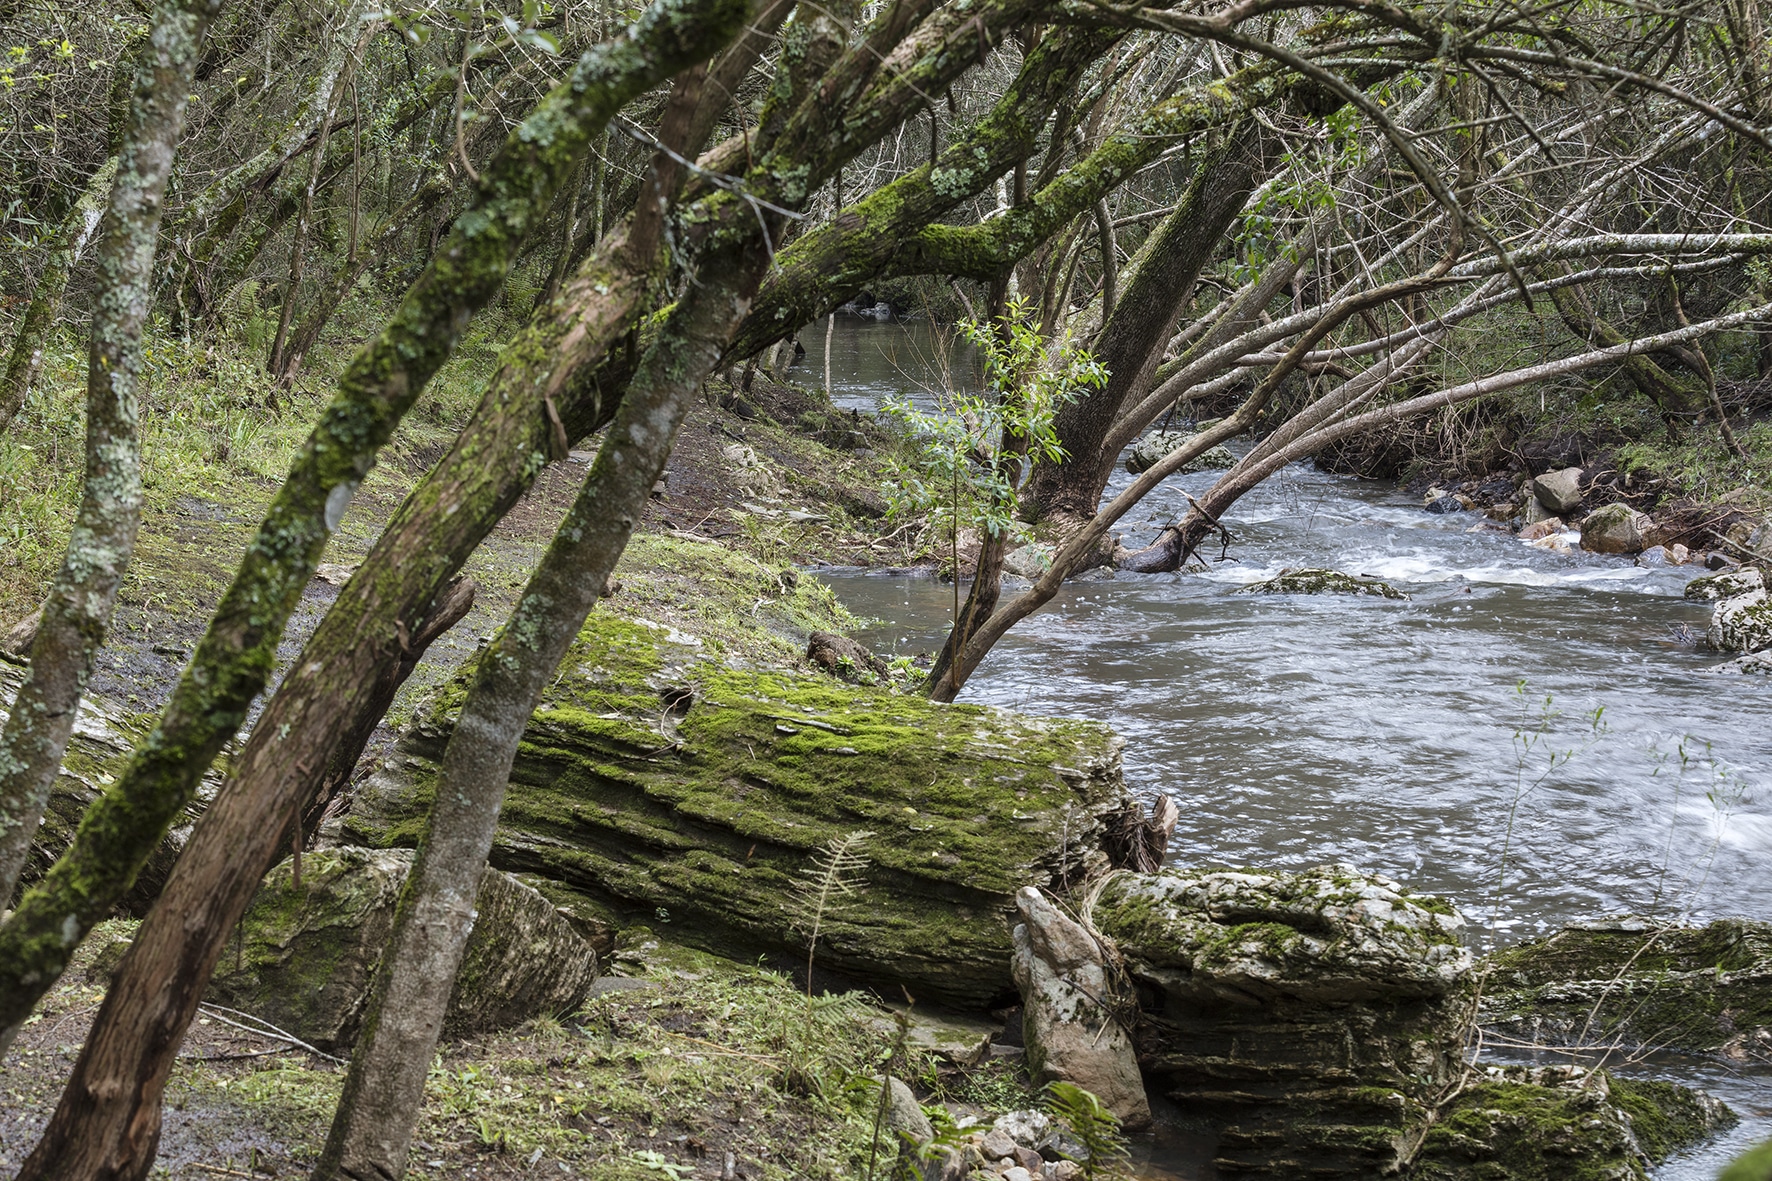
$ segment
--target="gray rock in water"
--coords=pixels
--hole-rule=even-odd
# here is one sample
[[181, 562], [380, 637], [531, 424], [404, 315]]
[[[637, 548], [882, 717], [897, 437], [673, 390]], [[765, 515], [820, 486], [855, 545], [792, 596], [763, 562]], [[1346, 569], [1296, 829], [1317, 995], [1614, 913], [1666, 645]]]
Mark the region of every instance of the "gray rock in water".
[[1581, 545], [1583, 549], [1604, 554], [1635, 554], [1644, 550], [1651, 522], [1646, 515], [1624, 503], [1614, 503], [1596, 510], [1584, 518], [1581, 527]]
[[1564, 516], [1579, 508], [1582, 500], [1581, 478], [1582, 472], [1579, 467], [1570, 467], [1535, 477], [1531, 483], [1531, 489], [1536, 499], [1550, 514]]
[[1003, 560], [1003, 567], [1006, 573], [1030, 580], [1037, 579], [1051, 567], [1053, 550], [1051, 546], [1034, 543], [1022, 546], [1007, 553]]
[[1119, 1005], [1129, 1014], [1137, 1007], [1120, 996], [1105, 966], [1102, 950], [1088, 931], [1053, 905], [1039, 890], [1028, 886], [1017, 893], [1016, 902], [1021, 921], [1013, 930], [1012, 972], [1024, 1002], [1023, 1026], [1030, 1070], [1036, 1082], [1069, 1081], [1093, 1093], [1130, 1130], [1148, 1127], [1152, 1117], [1130, 1038]]
[[[1193, 438], [1191, 433], [1153, 433], [1145, 436], [1135, 445], [1125, 462], [1125, 469], [1134, 475], [1145, 472]], [[1184, 464], [1175, 474], [1186, 474], [1209, 470], [1224, 470], [1235, 465], [1235, 455], [1222, 444], [1211, 448]]]
[[1764, 577], [1758, 567], [1744, 567], [1694, 579], [1685, 586], [1684, 597], [1691, 600], [1704, 601], [1719, 601], [1765, 589]]
[[[349, 1047], [358, 1035], [373, 978], [392, 927], [395, 903], [415, 857], [413, 851], [346, 848], [309, 853], [302, 858], [301, 886], [294, 885], [292, 862], [287, 860], [268, 873], [213, 977], [208, 996], [219, 1003], [248, 1012], [326, 1049]], [[444, 1020], [445, 1036], [459, 1037], [573, 1009], [598, 975], [596, 953], [539, 893], [503, 872], [489, 868], [481, 878], [474, 926]]]
[[1567, 924], [1551, 937], [1495, 953], [1480, 1016], [1483, 1025], [1525, 1040], [1552, 1044], [1629, 1045], [1694, 1052], [1718, 1052], [1727, 1058], [1772, 1064], [1772, 923], [1729, 919], [1694, 928], [1633, 917]]
[[1175, 868], [1149, 875], [1113, 874], [1096, 906], [1095, 921], [1129, 955], [1150, 966], [1185, 970], [1172, 985], [1203, 1004], [1279, 1000], [1327, 1004], [1445, 996], [1459, 985], [1471, 969], [1471, 954], [1461, 941], [1462, 917], [1442, 900], [1416, 896], [1394, 881], [1341, 864], [1294, 873], [1224, 871], [1193, 873]]
[[1716, 602], [1705, 638], [1705, 645], [1715, 651], [1738, 653], [1754, 653], [1772, 646], [1772, 601], [1765, 590], [1754, 590]]
[[1238, 593], [1275, 594], [1310, 594], [1339, 593], [1371, 596], [1397, 600], [1409, 600], [1407, 594], [1381, 581], [1357, 577], [1333, 570], [1309, 568], [1284, 569], [1273, 578], [1238, 588]]

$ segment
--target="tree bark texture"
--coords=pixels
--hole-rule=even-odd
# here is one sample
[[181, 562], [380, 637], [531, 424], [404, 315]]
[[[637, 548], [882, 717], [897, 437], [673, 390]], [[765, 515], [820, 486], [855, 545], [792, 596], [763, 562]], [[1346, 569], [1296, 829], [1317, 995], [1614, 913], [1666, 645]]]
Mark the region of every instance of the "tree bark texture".
[[766, 260], [727, 257], [709, 260], [673, 309], [632, 381], [591, 471], [502, 633], [482, 658], [445, 753], [432, 812], [413, 872], [407, 881], [327, 1145], [313, 1175], [315, 1181], [367, 1181], [404, 1175], [411, 1134], [447, 1002], [471, 927], [475, 893], [489, 853], [517, 746], [540, 694], [582, 626], [631, 535], [637, 518], [663, 468], [690, 403], [741, 318]]
[[0, 376], [0, 432], [4, 432], [24, 405], [41, 368], [44, 349], [58, 315], [72, 269], [81, 256], [103, 216], [117, 171], [118, 157], [112, 156], [92, 176], [84, 193], [60, 225], [49, 246], [48, 257], [10, 350], [4, 374]]
[[1152, 233], [1091, 349], [1109, 374], [1106, 385], [1059, 409], [1054, 426], [1068, 458], [1061, 464], [1038, 466], [1029, 484], [1028, 511], [1036, 518], [1052, 516], [1086, 519], [1094, 514], [1117, 456], [1103, 454], [1103, 444], [1127, 399], [1143, 395], [1186, 306], [1199, 275], [1230, 223], [1278, 160], [1277, 137], [1252, 120], [1233, 131], [1226, 146], [1203, 162], [1183, 201]]
[[[133, 549], [140, 518], [141, 490], [137, 379], [165, 193], [185, 115], [200, 44], [221, 0], [170, 0], [156, 10], [150, 43], [142, 50], [136, 69], [123, 143], [120, 147], [96, 253], [97, 290], [88, 351], [87, 420], [83, 493], [64, 560], [50, 588], [30, 651], [31, 666], [0, 737], [0, 899], [13, 895], [75, 722], [78, 705], [113, 613], [116, 595]], [[0, 1053], [4, 1053], [18, 1018], [0, 1018]]]
[[[0, 931], [0, 1023], [13, 1027], [55, 979], [90, 924], [103, 916], [131, 878], [264, 684], [284, 623], [356, 487], [400, 418], [450, 351], [474, 312], [497, 292], [524, 239], [595, 132], [626, 102], [719, 47], [744, 17], [744, 5], [727, 0], [668, 0], [651, 6], [627, 33], [584, 54], [569, 80], [554, 90], [512, 133], [479, 180], [473, 208], [463, 216], [380, 335], [358, 355], [341, 379], [338, 394], [297, 459], [166, 711], [113, 790], [87, 815], [70, 850]], [[227, 812], [212, 810], [194, 835], [176, 874], [139, 936], [86, 1044], [56, 1115], [22, 1177], [142, 1177], [153, 1160], [163, 1079], [218, 951], [265, 867], [226, 830], [214, 840]], [[180, 884], [213, 869], [215, 857], [249, 867], [244, 889], [222, 897], [181, 895]], [[294, 763], [317, 758], [310, 750], [282, 747], [271, 756]], [[267, 717], [253, 737], [275, 743], [283, 731]], [[440, 583], [406, 619], [415, 622], [433, 601]], [[358, 635], [354, 645], [368, 649], [379, 637]], [[285, 799], [273, 834], [292, 812]]]

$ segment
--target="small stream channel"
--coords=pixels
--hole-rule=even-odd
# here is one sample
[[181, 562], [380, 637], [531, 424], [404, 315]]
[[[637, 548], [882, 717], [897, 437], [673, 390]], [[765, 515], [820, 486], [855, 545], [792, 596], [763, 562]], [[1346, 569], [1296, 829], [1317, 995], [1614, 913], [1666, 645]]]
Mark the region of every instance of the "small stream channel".
[[[1225, 518], [1237, 542], [1208, 572], [1077, 581], [998, 645], [961, 698], [1037, 714], [1084, 716], [1111, 724], [1126, 740], [1126, 776], [1137, 791], [1174, 793], [1182, 809], [1171, 857], [1180, 864], [1301, 867], [1342, 860], [1452, 898], [1466, 914], [1478, 949], [1547, 933], [1569, 919], [1630, 912], [1688, 919], [1772, 915], [1771, 679], [1709, 673], [1719, 660], [1680, 643], [1681, 629], [1704, 629], [1709, 607], [1680, 597], [1697, 567], [1647, 570], [1619, 558], [1533, 548], [1504, 531], [1478, 529], [1480, 514], [1431, 515], [1389, 486], [1323, 474], [1301, 464], [1242, 499]], [[939, 333], [916, 321], [876, 323], [838, 317], [832, 351], [832, 391], [839, 404], [872, 409], [886, 396], [940, 386]], [[882, 654], [932, 651], [945, 635], [953, 590], [924, 574], [820, 570], [852, 612], [880, 621], [863, 638]], [[1654, 1058], [1624, 1068], [1708, 1088], [1743, 1115], [1739, 1129], [1658, 1169], [1665, 1181], [1708, 1181], [1731, 1155], [1772, 1134], [1772, 1072], [1732, 1071], [1717, 1062]], [[1288, 566], [1321, 566], [1385, 579], [1413, 600], [1234, 594]], [[1215, 479], [1205, 473], [1169, 480], [1123, 523], [1127, 544], [1142, 544]], [[1143, 1177], [1206, 1177], [1199, 1143], [1159, 1135]], [[805, 329], [801, 381], [822, 382], [824, 324]], [[946, 369], [969, 374], [974, 361], [962, 353]]]

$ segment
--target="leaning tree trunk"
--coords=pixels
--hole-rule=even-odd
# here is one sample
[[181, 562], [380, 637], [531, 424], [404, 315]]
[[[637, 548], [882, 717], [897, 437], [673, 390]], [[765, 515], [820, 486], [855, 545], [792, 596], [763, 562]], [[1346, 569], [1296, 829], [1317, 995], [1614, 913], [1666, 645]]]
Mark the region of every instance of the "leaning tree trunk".
[[1104, 443], [1128, 398], [1142, 395], [1182, 315], [1202, 266], [1209, 261], [1227, 227], [1275, 162], [1274, 136], [1253, 120], [1234, 132], [1227, 147], [1205, 161], [1182, 203], [1159, 226], [1140, 252], [1140, 263], [1125, 283], [1092, 351], [1110, 373], [1106, 385], [1060, 410], [1054, 425], [1068, 458], [1063, 463], [1040, 465], [1030, 481], [1028, 511], [1035, 519], [1051, 516], [1085, 521], [1095, 512], [1117, 456], [1102, 454]]
[[0, 383], [0, 432], [4, 432], [23, 406], [40, 371], [46, 342], [60, 309], [70, 274], [103, 216], [117, 170], [118, 157], [112, 155], [91, 178], [86, 189], [50, 242], [48, 257], [15, 338]]
[[[110, 622], [118, 588], [132, 552], [140, 519], [141, 489], [136, 383], [163, 205], [201, 41], [221, 0], [170, 0], [155, 12], [153, 40], [142, 51], [97, 253], [98, 287], [88, 353], [86, 456], [83, 493], [63, 564], [51, 586], [30, 651], [31, 666], [0, 737], [0, 900], [13, 895], [68, 741], [92, 664]], [[22, 1015], [0, 1019], [0, 1055], [4, 1052]], [[49, 940], [74, 943], [59, 914], [51, 922]], [[0, 951], [0, 964], [13, 963]]]
[[[522, 243], [590, 139], [623, 104], [723, 44], [745, 12], [730, 0], [670, 0], [650, 6], [626, 35], [596, 47], [511, 135], [481, 176], [474, 216], [462, 218], [384, 329], [342, 376], [338, 395], [303, 449], [158, 726], [113, 788], [85, 818], [71, 848], [0, 931], [0, 1024], [15, 1026], [59, 974], [80, 938], [108, 910], [191, 795], [195, 779], [235, 731], [268, 674], [282, 627], [353, 492], [401, 417], [451, 350], [473, 313], [498, 291]], [[178, 899], [178, 872], [144, 924], [85, 1045], [57, 1112], [20, 1177], [144, 1177], [157, 1146], [159, 1105], [167, 1072], [221, 945], [251, 895], [250, 885], [222, 896]], [[200, 845], [207, 823], [194, 834], [179, 870], [215, 854], [244, 861], [240, 834], [224, 833], [225, 848]], [[217, 939], [186, 941], [200, 915], [208, 917]], [[309, 752], [279, 749], [274, 756], [297, 763]]]
[[407, 880], [364, 1026], [315, 1180], [403, 1176], [410, 1137], [444, 1013], [471, 926], [475, 894], [488, 857], [516, 750], [536, 701], [588, 614], [626, 544], [699, 385], [713, 368], [768, 259], [757, 249], [758, 258], [708, 258], [684, 299], [672, 311], [626, 394], [599, 456], [500, 637], [482, 658], [443, 759], [435, 801], [417, 861]]

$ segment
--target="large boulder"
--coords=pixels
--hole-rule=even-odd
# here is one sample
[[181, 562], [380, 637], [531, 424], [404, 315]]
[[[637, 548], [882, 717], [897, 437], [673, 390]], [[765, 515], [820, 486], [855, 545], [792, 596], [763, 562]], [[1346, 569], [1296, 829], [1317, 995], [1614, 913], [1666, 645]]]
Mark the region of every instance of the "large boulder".
[[1756, 590], [1718, 601], [1712, 611], [1712, 616], [1706, 632], [1705, 645], [1714, 651], [1734, 653], [1753, 653], [1772, 646], [1772, 597], [1764, 590]]
[[1729, 919], [1693, 929], [1634, 917], [1568, 924], [1548, 938], [1495, 954], [1480, 1016], [1485, 1025], [1511, 1037], [1547, 1044], [1628, 1045], [1720, 1054], [1772, 1064], [1772, 923]]
[[1015, 898], [1021, 922], [1014, 927], [1012, 971], [1023, 1000], [1025, 1041], [1029, 1068], [1036, 1084], [1066, 1080], [1091, 1092], [1130, 1130], [1149, 1127], [1151, 1112], [1128, 1031], [1137, 1005], [1127, 1002], [1119, 981], [1108, 971], [1102, 949], [1094, 937], [1035, 888], [1025, 886]]
[[1581, 523], [1581, 545], [1583, 549], [1602, 554], [1634, 554], [1642, 552], [1648, 543], [1647, 538], [1652, 523], [1646, 515], [1622, 502], [1607, 505], [1587, 515]]
[[[854, 895], [839, 895], [818, 919], [817, 967], [896, 995], [901, 985], [920, 1001], [982, 1009], [1014, 993], [1009, 967], [1015, 891], [1028, 884], [1064, 891], [1109, 869], [1108, 835], [1134, 803], [1121, 780], [1121, 741], [1099, 723], [1023, 717], [979, 706], [943, 705], [881, 687], [848, 687], [823, 677], [727, 667], [712, 658], [713, 641], [671, 628], [615, 618], [599, 610], [585, 628], [539, 703], [520, 745], [492, 854], [493, 865], [522, 874], [583, 922], [667, 924], [672, 939], [751, 961], [761, 954], [804, 964], [817, 874], [834, 842], [852, 842]], [[420, 832], [470, 669], [449, 683], [362, 787], [335, 838], [372, 846], [410, 845]]]
[[[1145, 472], [1195, 437], [1193, 433], [1183, 432], [1172, 433], [1154, 432], [1141, 438], [1126, 459], [1125, 468], [1129, 473], [1138, 474]], [[1202, 471], [1227, 469], [1235, 465], [1235, 455], [1225, 446], [1221, 444], [1209, 449], [1183, 465], [1176, 474], [1189, 474]]]
[[1566, 516], [1580, 507], [1582, 500], [1582, 470], [1578, 467], [1570, 467], [1536, 476], [1531, 482], [1531, 490], [1538, 503], [1551, 515]]
[[1443, 900], [1413, 895], [1399, 884], [1340, 865], [1293, 873], [1167, 870], [1157, 874], [1115, 873], [1104, 885], [1092, 913], [1095, 927], [1114, 941], [1142, 994], [1139, 1057], [1148, 1081], [1185, 1108], [1210, 1121], [1220, 1133], [1221, 1169], [1298, 1176], [1302, 1159], [1313, 1176], [1364, 1176], [1394, 1167], [1425, 1100], [1453, 1080], [1461, 1066], [1464, 1007], [1458, 995], [1472, 962], [1460, 939], [1463, 919]]
[[[392, 927], [396, 902], [416, 856], [411, 851], [347, 848], [314, 852], [302, 857], [299, 886], [292, 859], [284, 861], [266, 876], [212, 980], [208, 995], [215, 1002], [248, 1012], [321, 1047], [335, 1049], [351, 1046], [360, 1030], [370, 988]], [[570, 1011], [582, 1000], [597, 975], [597, 954], [544, 897], [508, 874], [489, 868], [482, 876], [476, 900], [474, 925], [444, 1019], [444, 1035], [459, 1037], [517, 1024], [533, 1017]]]
[[1685, 1088], [1611, 1078], [1605, 1072], [1467, 1068], [1464, 1062], [1474, 982], [1471, 955], [1461, 942], [1462, 920], [1450, 904], [1344, 865], [1291, 873], [1231, 871], [1111, 875], [1092, 912], [1095, 926], [1115, 942], [1140, 991], [1143, 1010], [1136, 1041], [1146, 1077], [1217, 1134], [1219, 1173], [1273, 1177], [1362, 1178], [1403, 1174], [1443, 1181], [1559, 1181], [1578, 1160], [1584, 1177], [1643, 1181], [1645, 1166], [1732, 1119], [1721, 1105]]
[[1353, 594], [1407, 601], [1407, 594], [1379, 580], [1352, 576], [1335, 570], [1308, 568], [1287, 568], [1272, 578], [1238, 588], [1240, 593], [1270, 594]]

